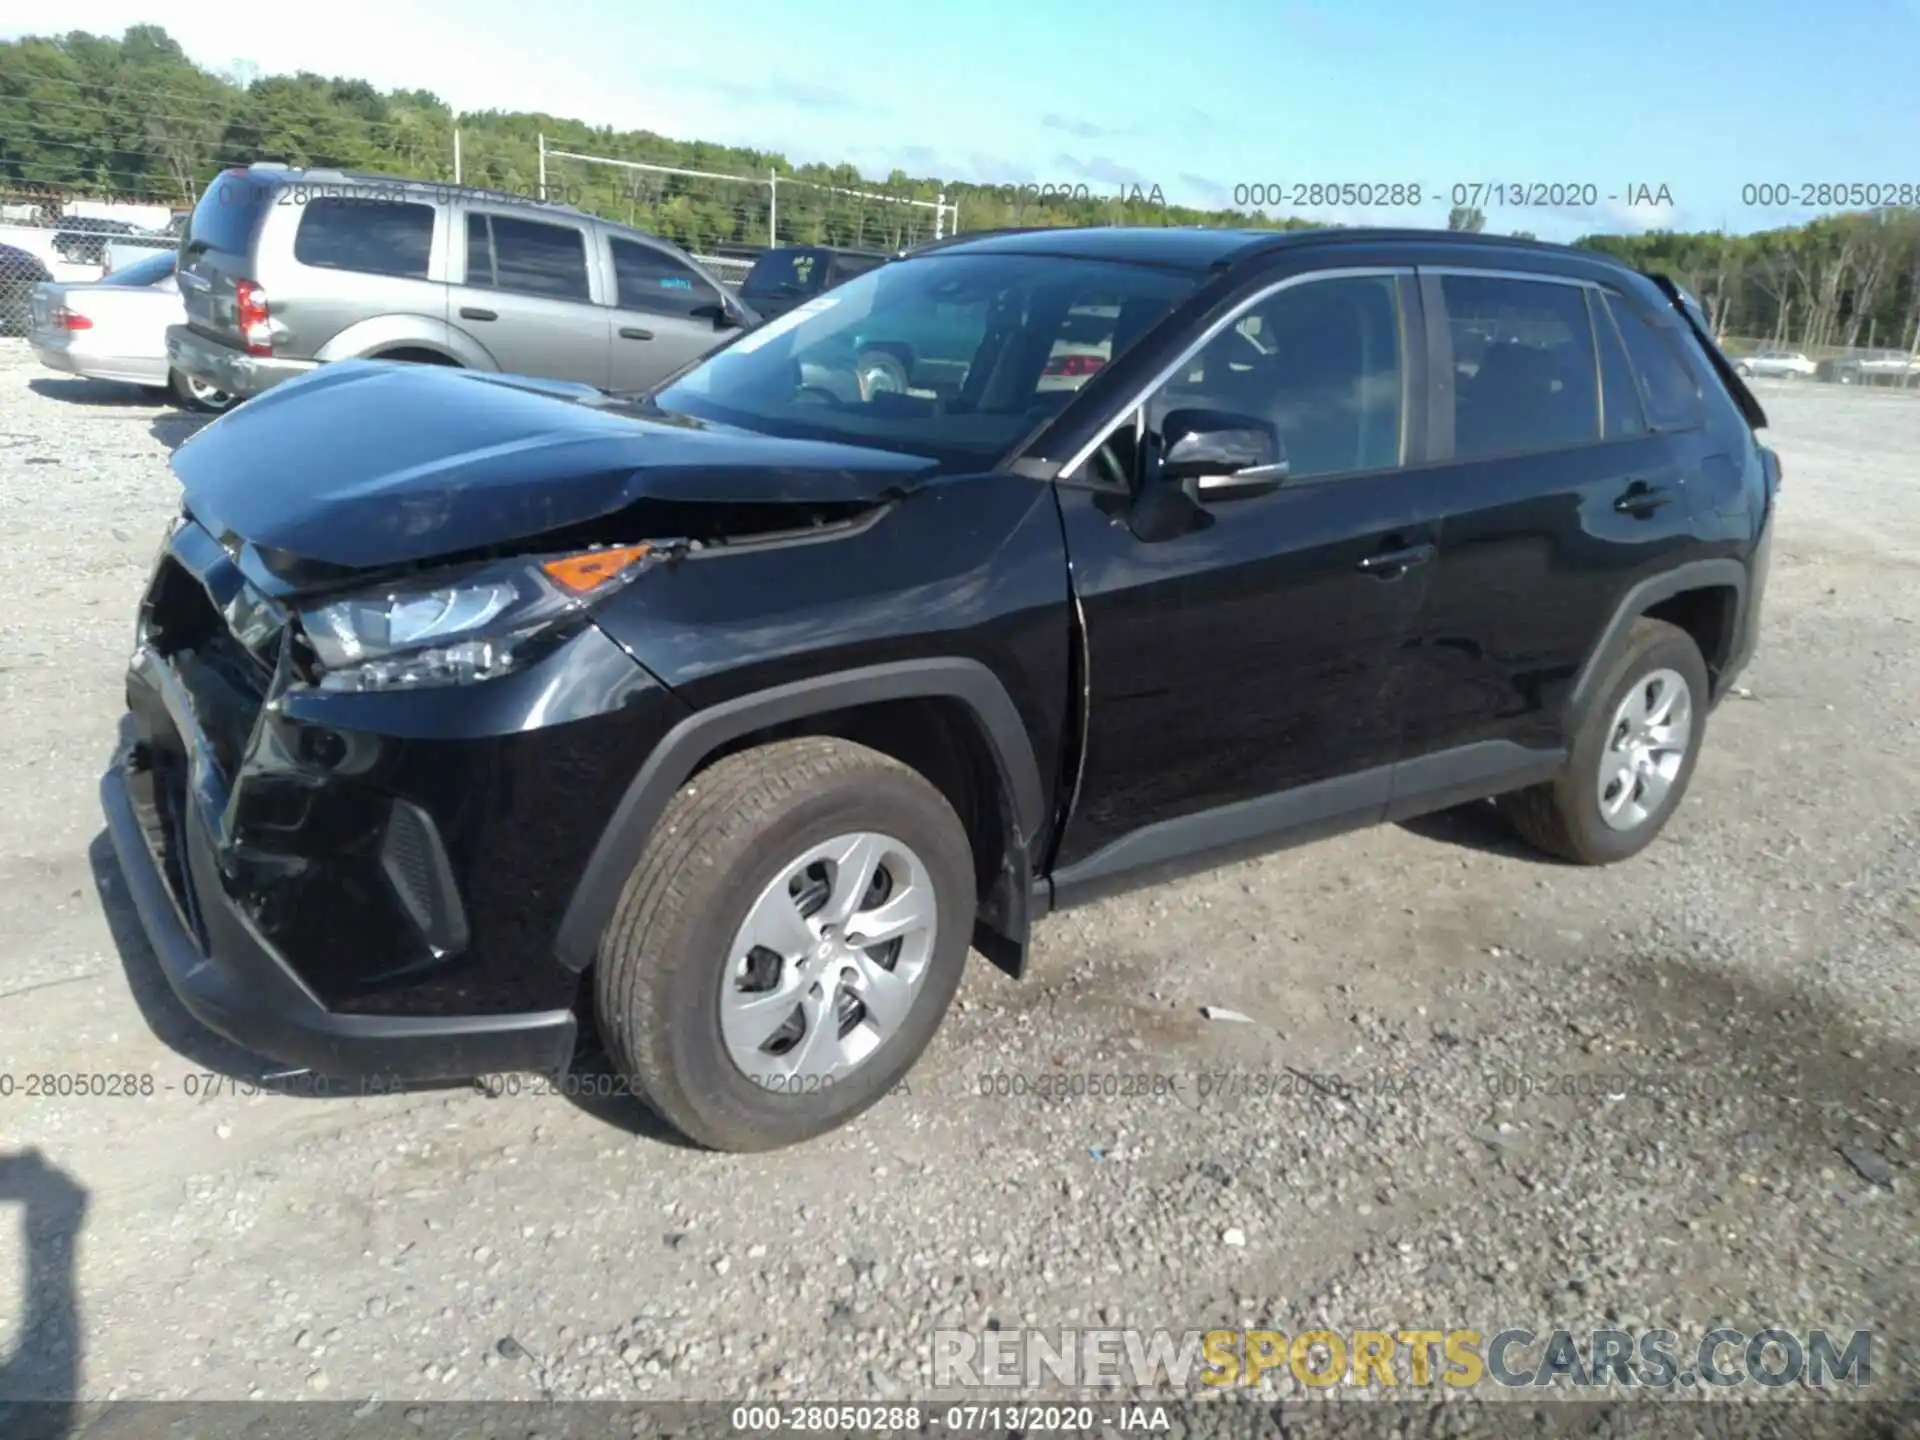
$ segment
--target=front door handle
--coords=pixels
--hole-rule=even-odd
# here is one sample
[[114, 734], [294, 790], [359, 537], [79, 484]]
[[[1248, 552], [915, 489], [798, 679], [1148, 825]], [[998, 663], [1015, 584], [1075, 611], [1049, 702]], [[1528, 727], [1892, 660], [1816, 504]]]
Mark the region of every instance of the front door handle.
[[1642, 517], [1649, 516], [1672, 501], [1673, 496], [1667, 489], [1653, 486], [1644, 481], [1634, 481], [1614, 502], [1615, 512]]
[[620, 337], [633, 340], [648, 341], [654, 338], [652, 331], [636, 327], [621, 327], [618, 332]]
[[477, 321], [492, 321], [497, 319], [497, 314], [493, 311], [476, 307], [463, 307], [458, 312], [461, 318]]
[[1436, 552], [1435, 544], [1427, 543], [1414, 546], [1382, 552], [1367, 557], [1358, 562], [1358, 568], [1365, 573], [1382, 580], [1396, 579], [1411, 569], [1430, 560]]

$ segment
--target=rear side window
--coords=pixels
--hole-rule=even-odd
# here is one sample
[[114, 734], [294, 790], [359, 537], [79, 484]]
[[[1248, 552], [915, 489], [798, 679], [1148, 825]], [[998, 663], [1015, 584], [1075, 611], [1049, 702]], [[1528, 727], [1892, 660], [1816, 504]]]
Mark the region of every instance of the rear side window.
[[249, 254], [252, 236], [262, 216], [273, 206], [284, 187], [283, 182], [267, 181], [243, 171], [222, 173], [204, 190], [189, 219], [184, 248], [190, 256], [209, 249], [235, 255]]
[[467, 285], [584, 302], [590, 299], [584, 232], [577, 228], [484, 213], [468, 215]]
[[1701, 393], [1692, 373], [1677, 353], [1679, 337], [1650, 323], [1635, 307], [1617, 295], [1608, 295], [1608, 306], [1617, 324], [1626, 349], [1641, 382], [1648, 420], [1655, 429], [1686, 429], [1700, 422], [1702, 415]]
[[1444, 275], [1440, 280], [1456, 355], [1454, 445], [1456, 457], [1469, 458], [1568, 447], [1592, 442], [1601, 434], [1593, 337], [1583, 286], [1489, 276]]
[[1590, 291], [1591, 308], [1600, 360], [1603, 432], [1606, 439], [1634, 438], [1648, 433], [1638, 385], [1615, 326], [1598, 292]]
[[756, 295], [767, 296], [808, 293], [824, 278], [823, 269], [828, 258], [814, 251], [788, 251], [766, 254], [755, 262], [742, 285], [742, 294], [749, 297]]
[[615, 273], [618, 307], [671, 316], [690, 316], [695, 310], [708, 309], [722, 302], [718, 292], [689, 266], [661, 249], [613, 237], [610, 241]]
[[303, 206], [294, 243], [294, 258], [304, 265], [395, 277], [424, 279], [428, 276], [435, 212], [429, 205], [347, 197], [316, 197]]

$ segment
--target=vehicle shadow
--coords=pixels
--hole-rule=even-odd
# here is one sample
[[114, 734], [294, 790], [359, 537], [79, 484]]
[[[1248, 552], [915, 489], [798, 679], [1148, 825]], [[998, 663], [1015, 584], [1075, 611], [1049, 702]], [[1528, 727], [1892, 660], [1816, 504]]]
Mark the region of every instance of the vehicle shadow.
[[22, 1313], [11, 1318], [16, 1339], [14, 1351], [0, 1358], [0, 1434], [15, 1440], [62, 1440], [73, 1433], [82, 1344], [74, 1269], [77, 1243], [88, 1204], [88, 1191], [36, 1149], [0, 1152], [0, 1218], [16, 1204], [22, 1210], [25, 1247], [25, 1284], [20, 1292]]
[[520, 1093], [543, 1094], [555, 1091], [599, 1122], [636, 1136], [682, 1147], [688, 1143], [635, 1098], [613, 1068], [590, 1029], [584, 1032], [567, 1075], [561, 1078], [492, 1076], [470, 1081], [423, 1082], [398, 1087], [386, 1082], [374, 1089], [351, 1080], [332, 1080], [310, 1076], [228, 1041], [191, 1015], [174, 993], [159, 964], [127, 888], [108, 833], [102, 830], [89, 845], [88, 859], [98, 898], [132, 995], [145, 1023], [157, 1038], [199, 1070], [278, 1094], [323, 1100], [351, 1098], [367, 1094], [428, 1093], [467, 1090], [499, 1100]]
[[37, 394], [75, 406], [102, 409], [140, 409], [154, 412], [148, 427], [150, 435], [170, 452], [218, 416], [210, 413], [181, 409], [174, 405], [167, 391], [121, 382], [78, 378], [54, 378], [36, 377], [28, 382], [29, 389]]
[[567, 1077], [559, 1083], [566, 1099], [590, 1118], [635, 1137], [660, 1143], [673, 1148], [695, 1150], [701, 1148], [674, 1129], [632, 1093], [631, 1084], [619, 1073], [591, 1029], [589, 1020], [577, 1045]]
[[168, 409], [155, 416], [149, 427], [151, 436], [165, 446], [170, 453], [218, 416], [210, 413]]
[[1409, 833], [1428, 840], [1545, 866], [1560, 866], [1567, 863], [1534, 848], [1521, 838], [1501, 814], [1491, 799], [1474, 801], [1400, 821], [1398, 826]]
[[122, 408], [137, 406], [144, 408], [162, 406], [168, 403], [166, 391], [123, 382], [74, 377], [56, 378], [36, 377], [28, 381], [28, 388], [36, 394], [70, 404]]

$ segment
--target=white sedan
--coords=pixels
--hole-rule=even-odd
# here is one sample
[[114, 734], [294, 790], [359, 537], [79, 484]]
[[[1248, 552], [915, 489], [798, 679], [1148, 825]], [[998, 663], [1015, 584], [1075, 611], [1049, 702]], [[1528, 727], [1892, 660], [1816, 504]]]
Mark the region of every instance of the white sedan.
[[1735, 370], [1742, 376], [1780, 377], [1804, 379], [1814, 377], [1818, 368], [1815, 362], [1802, 353], [1785, 350], [1766, 350], [1736, 359]]
[[43, 282], [32, 290], [28, 338], [39, 361], [50, 368], [86, 378], [126, 382], [166, 390], [185, 408], [216, 413], [231, 407], [232, 397], [169, 368], [165, 340], [168, 325], [185, 324], [185, 312], [174, 275], [176, 252], [169, 249], [138, 260], [92, 282]]

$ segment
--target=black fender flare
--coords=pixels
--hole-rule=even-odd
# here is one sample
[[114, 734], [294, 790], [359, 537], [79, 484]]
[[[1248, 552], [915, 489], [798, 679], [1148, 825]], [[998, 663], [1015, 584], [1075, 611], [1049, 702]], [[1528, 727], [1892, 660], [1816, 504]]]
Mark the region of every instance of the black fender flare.
[[1653, 606], [1685, 591], [1731, 586], [1736, 596], [1731, 651], [1737, 653], [1739, 639], [1749, 621], [1747, 613], [1748, 571], [1738, 559], [1724, 557], [1689, 561], [1635, 583], [1623, 596], [1582, 667], [1570, 692], [1567, 710], [1571, 729], [1593, 698], [1593, 688], [1634, 622]]
[[1046, 804], [1034, 750], [1024, 721], [1002, 681], [981, 661], [955, 657], [891, 662], [789, 683], [729, 700], [686, 716], [665, 735], [629, 784], [576, 885], [558, 931], [556, 947], [559, 961], [578, 974], [591, 964], [623, 888], [671, 798], [714, 749], [755, 730], [853, 706], [903, 699], [952, 698], [966, 705], [977, 719], [998, 771], [1007, 816], [1009, 861], [1022, 888], [1029, 883], [1029, 844], [1046, 823]]

